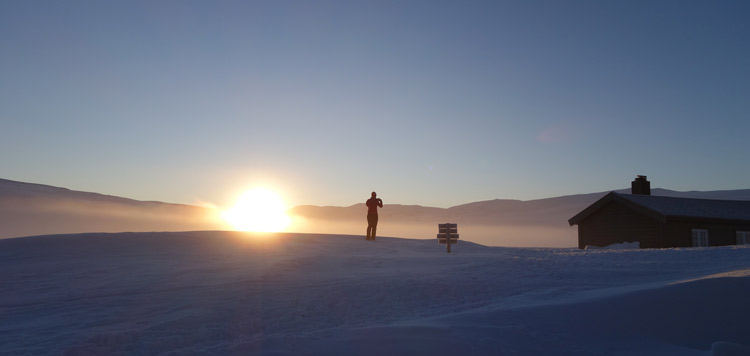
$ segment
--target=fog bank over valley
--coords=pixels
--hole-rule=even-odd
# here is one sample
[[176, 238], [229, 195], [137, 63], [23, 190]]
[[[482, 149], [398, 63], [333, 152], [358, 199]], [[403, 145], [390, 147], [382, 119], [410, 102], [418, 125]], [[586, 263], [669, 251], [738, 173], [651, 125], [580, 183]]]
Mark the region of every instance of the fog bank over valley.
[[[158, 202], [140, 201], [95, 193], [83, 192], [45, 185], [19, 182], [0, 179], [0, 238], [66, 233], [227, 230], [232, 228], [222, 217], [222, 211], [216, 208]], [[426, 207], [417, 205], [385, 204], [379, 214], [378, 235], [419, 239], [435, 239], [438, 223], [459, 223], [460, 240], [470, 241], [489, 246], [530, 247], [574, 247], [577, 243], [577, 229], [569, 226], [567, 220], [609, 192], [598, 192], [526, 201], [499, 199], [475, 202], [447, 208]], [[292, 223], [286, 230], [290, 232], [356, 235], [364, 235], [366, 230], [366, 208], [363, 202], [346, 207], [325, 207], [306, 205], [291, 208], [287, 211]], [[750, 189], [702, 192], [679, 192], [663, 189], [653, 189], [652, 195], [714, 199], [750, 200]], [[628, 193], [630, 189], [620, 189], [620, 193]]]

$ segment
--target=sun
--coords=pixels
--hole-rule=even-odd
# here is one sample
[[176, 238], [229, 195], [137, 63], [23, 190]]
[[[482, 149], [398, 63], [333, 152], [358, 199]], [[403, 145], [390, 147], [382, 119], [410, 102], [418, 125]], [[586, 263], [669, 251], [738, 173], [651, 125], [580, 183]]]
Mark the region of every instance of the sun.
[[277, 232], [284, 231], [289, 225], [291, 221], [290, 217], [286, 213], [286, 209], [283, 201], [278, 194], [266, 188], [256, 188], [242, 194], [237, 200], [234, 206], [223, 213], [224, 220], [234, 229], [241, 231], [268, 232]]

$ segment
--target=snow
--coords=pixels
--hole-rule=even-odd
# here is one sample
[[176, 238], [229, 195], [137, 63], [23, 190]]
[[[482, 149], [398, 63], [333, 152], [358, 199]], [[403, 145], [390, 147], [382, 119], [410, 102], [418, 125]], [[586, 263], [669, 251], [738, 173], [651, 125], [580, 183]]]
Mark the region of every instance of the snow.
[[742, 345], [726, 342], [717, 342], [712, 345], [712, 354], [715, 356], [745, 356], [750, 355], [750, 347]]
[[634, 249], [640, 249], [640, 244], [639, 240], [634, 242], [629, 242], [617, 243], [613, 244], [603, 247], [594, 246], [590, 245], [585, 245], [585, 249]]
[[252, 234], [232, 232], [178, 232], [57, 235], [0, 240], [0, 355], [150, 355], [345, 354], [376, 355], [388, 354], [567, 355], [746, 355], [749, 343], [747, 297], [750, 293], [750, 247], [733, 247], [651, 250], [625, 249], [548, 249], [488, 247], [464, 241], [453, 246], [451, 255], [435, 239], [425, 240], [379, 237], [374, 243], [361, 236], [313, 234]]

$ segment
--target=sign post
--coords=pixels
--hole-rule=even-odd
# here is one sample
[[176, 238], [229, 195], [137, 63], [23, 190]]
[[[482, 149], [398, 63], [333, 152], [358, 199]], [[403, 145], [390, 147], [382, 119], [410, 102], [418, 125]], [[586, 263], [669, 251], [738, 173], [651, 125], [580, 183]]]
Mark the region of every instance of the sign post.
[[437, 235], [440, 244], [447, 244], [447, 253], [451, 253], [451, 244], [457, 243], [459, 236], [457, 232], [457, 223], [446, 223], [444, 224], [439, 224], [439, 232]]

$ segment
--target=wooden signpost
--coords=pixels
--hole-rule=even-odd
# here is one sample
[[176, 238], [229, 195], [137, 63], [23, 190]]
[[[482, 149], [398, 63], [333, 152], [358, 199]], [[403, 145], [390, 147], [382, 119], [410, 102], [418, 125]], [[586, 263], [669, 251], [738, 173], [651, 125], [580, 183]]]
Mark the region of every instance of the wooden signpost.
[[439, 224], [439, 232], [437, 235], [440, 244], [447, 244], [447, 253], [451, 253], [451, 244], [457, 243], [459, 236], [457, 232], [457, 224], [453, 223], [448, 223], [444, 224]]

